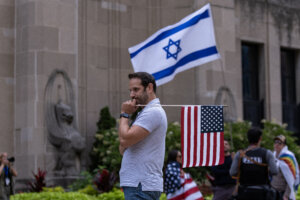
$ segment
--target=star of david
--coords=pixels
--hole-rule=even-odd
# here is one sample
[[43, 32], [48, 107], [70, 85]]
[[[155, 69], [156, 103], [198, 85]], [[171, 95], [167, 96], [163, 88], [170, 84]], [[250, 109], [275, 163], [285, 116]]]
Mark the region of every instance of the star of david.
[[[175, 41], [175, 42], [171, 39], [169, 39], [168, 45], [162, 48], [166, 51], [167, 55], [167, 57], [165, 58], [170, 59], [168, 58], [173, 57], [176, 61], [179, 52], [183, 49], [180, 48], [180, 40]], [[174, 52], [174, 48], [172, 47], [173, 45], [176, 49], [176, 52]], [[171, 46], [171, 50], [170, 52], [170, 48]]]

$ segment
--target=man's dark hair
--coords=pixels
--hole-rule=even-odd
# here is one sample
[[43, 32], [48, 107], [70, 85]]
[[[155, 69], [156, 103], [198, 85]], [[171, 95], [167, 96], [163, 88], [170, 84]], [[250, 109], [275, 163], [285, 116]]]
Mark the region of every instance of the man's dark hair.
[[250, 144], [257, 144], [259, 140], [262, 135], [262, 133], [261, 129], [256, 127], [253, 127], [249, 129], [247, 133], [248, 140]]
[[130, 79], [134, 78], [138, 78], [141, 79], [141, 83], [144, 87], [145, 88], [150, 84], [148, 83], [152, 83], [153, 85], [153, 90], [155, 94], [156, 92], [156, 83], [154, 77], [150, 74], [146, 72], [135, 72], [137, 73], [132, 73], [128, 75], [129, 80]]

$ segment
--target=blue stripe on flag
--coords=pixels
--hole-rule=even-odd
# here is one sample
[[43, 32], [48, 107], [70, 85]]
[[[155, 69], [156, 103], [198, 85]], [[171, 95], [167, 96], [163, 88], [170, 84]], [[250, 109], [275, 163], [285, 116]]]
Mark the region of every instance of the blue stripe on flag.
[[188, 21], [172, 29], [165, 31], [161, 33], [155, 38], [151, 41], [146, 44], [134, 52], [130, 54], [131, 59], [133, 58], [144, 49], [166, 38], [173, 34], [174, 34], [184, 29], [194, 25], [198, 23], [201, 19], [204, 19], [209, 17], [209, 13], [208, 9], [202, 13], [194, 17]]
[[176, 69], [177, 69], [188, 63], [198, 59], [212, 55], [218, 53], [216, 46], [213, 46], [208, 48], [199, 50], [187, 55], [180, 60], [174, 65], [158, 72], [151, 74], [154, 76], [155, 80], [158, 80], [166, 77], [174, 73]]

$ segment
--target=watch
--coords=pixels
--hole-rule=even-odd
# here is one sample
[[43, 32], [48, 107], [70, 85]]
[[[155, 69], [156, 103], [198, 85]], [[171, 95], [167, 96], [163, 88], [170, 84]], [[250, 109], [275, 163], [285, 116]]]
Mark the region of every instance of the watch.
[[130, 117], [129, 114], [125, 113], [121, 113], [120, 116], [120, 118], [124, 117], [125, 118], [129, 118]]

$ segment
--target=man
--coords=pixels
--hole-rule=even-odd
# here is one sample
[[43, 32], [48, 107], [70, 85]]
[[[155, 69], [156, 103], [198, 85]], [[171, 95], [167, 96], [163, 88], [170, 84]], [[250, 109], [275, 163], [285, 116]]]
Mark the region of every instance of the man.
[[228, 141], [224, 139], [224, 153], [225, 157], [224, 164], [212, 167], [211, 170], [212, 174], [214, 177], [214, 182], [215, 186], [213, 188], [213, 194], [214, 192], [213, 200], [225, 200], [229, 199], [232, 195], [235, 188], [236, 181], [230, 176], [229, 172], [232, 162], [232, 156], [230, 152], [230, 146]]
[[16, 170], [12, 167], [12, 163], [8, 160], [8, 156], [6, 152], [5, 152], [1, 154], [0, 155], [0, 200], [9, 200], [10, 195], [14, 194], [13, 181], [12, 177], [14, 176], [17, 176], [17, 174]]
[[[160, 105], [160, 101], [156, 96], [156, 84], [152, 75], [144, 72], [136, 72], [138, 73], [129, 74], [129, 88], [131, 100], [124, 102], [121, 107], [121, 111], [119, 129], [120, 152], [123, 156], [120, 174], [120, 185], [123, 189], [126, 200], [139, 199], [149, 199], [158, 200], [163, 189], [163, 175], [162, 171], [164, 159], [165, 147], [165, 139], [167, 127], [167, 120], [165, 112]], [[129, 127], [129, 115], [134, 113], [137, 109], [137, 105], [142, 105], [143, 109], [138, 114], [134, 122]]]
[[285, 136], [281, 135], [274, 137], [274, 154], [277, 160], [277, 163], [279, 167], [279, 172], [275, 177], [274, 175], [271, 182], [271, 186], [274, 188], [278, 191], [278, 196], [280, 196], [280, 199], [286, 200], [290, 199], [295, 200], [296, 198], [295, 194], [294, 187], [300, 183], [298, 183], [299, 179], [299, 170], [296, 158], [295, 158], [294, 154], [290, 151], [288, 149]]
[[[239, 152], [235, 155], [230, 171], [231, 176], [238, 176], [240, 184], [238, 191], [238, 200], [267, 200], [267, 192], [271, 191], [269, 184], [269, 175], [274, 175], [278, 173], [278, 168], [275, 162], [275, 157], [271, 151], [260, 147], [262, 137], [262, 133], [260, 129], [256, 128], [251, 128], [247, 133], [248, 140], [249, 144], [248, 148], [244, 151]], [[270, 195], [274, 195], [275, 192]], [[272, 199], [276, 197], [272, 197]]]

